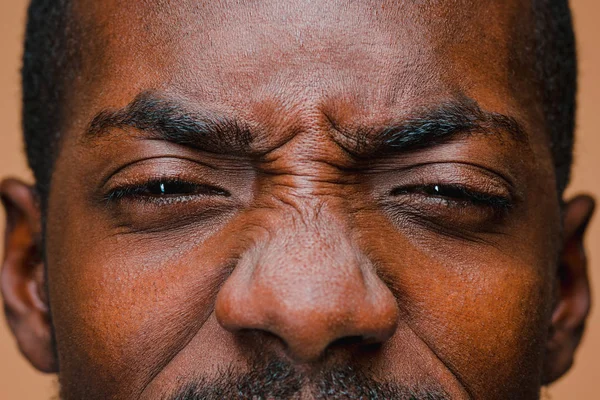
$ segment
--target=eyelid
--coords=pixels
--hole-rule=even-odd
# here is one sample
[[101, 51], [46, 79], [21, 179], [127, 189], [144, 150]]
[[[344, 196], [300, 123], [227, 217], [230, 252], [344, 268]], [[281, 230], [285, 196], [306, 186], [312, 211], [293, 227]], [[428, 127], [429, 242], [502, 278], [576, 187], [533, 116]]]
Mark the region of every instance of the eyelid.
[[231, 173], [219, 169], [191, 159], [171, 156], [165, 156], [163, 157], [155, 156], [153, 157], [145, 158], [130, 162], [116, 169], [104, 178], [100, 186], [98, 187], [100, 195], [105, 195], [116, 188], [121, 187], [132, 187], [150, 183], [153, 181], [177, 181], [188, 182], [194, 184], [221, 187], [220, 182], [231, 182]]
[[[389, 194], [393, 196], [409, 195], [414, 195], [427, 197], [444, 199], [445, 202], [458, 204], [471, 203], [474, 205], [484, 205], [507, 209], [513, 207], [513, 200], [509, 193], [492, 193], [486, 192], [480, 189], [473, 189], [465, 185], [457, 184], [452, 184], [438, 183], [436, 184], [414, 185], [395, 187]], [[460, 196], [445, 195], [444, 192], [453, 190], [459, 192]], [[428, 189], [438, 190], [440, 193], [427, 193]]]
[[509, 188], [486, 181], [476, 182], [460, 179], [444, 178], [437, 178], [433, 177], [428, 179], [417, 179], [414, 183], [410, 183], [403, 185], [401, 184], [394, 187], [391, 192], [392, 192], [402, 189], [410, 190], [425, 189], [432, 189], [437, 188], [441, 193], [445, 190], [456, 190], [467, 196], [471, 195], [475, 196], [479, 195], [486, 196], [511, 197], [512, 194]]
[[[232, 196], [228, 191], [211, 184], [194, 182], [183, 178], [179, 178], [175, 176], [165, 176], [163, 177], [150, 177], [143, 181], [136, 183], [134, 182], [121, 185], [117, 185], [107, 191], [104, 197], [105, 201], [110, 201], [119, 200], [127, 198], [160, 198], [164, 199], [169, 198], [191, 198], [211, 194], [226, 197]], [[213, 193], [183, 193], [179, 195], [176, 194], [172, 195], [166, 194], [163, 196], [157, 196], [141, 193], [153, 185], [160, 184], [176, 184], [174, 183], [192, 186], [204, 189], [208, 192]]]
[[[429, 231], [445, 232], [454, 236], [457, 232], [473, 234], [502, 232], [507, 223], [512, 221], [511, 216], [522, 202], [522, 198], [513, 182], [491, 169], [469, 163], [457, 162], [432, 162], [399, 169], [390, 170], [374, 175], [370, 182], [383, 210], [400, 229], [406, 228], [407, 224], [411, 226], [419, 226]], [[425, 189], [436, 185], [456, 188], [470, 198], [452, 198], [427, 194]], [[405, 191], [406, 195], [393, 196], [394, 192], [399, 193]]]
[[386, 196], [393, 190], [400, 187], [425, 187], [434, 185], [451, 186], [459, 187], [474, 193], [482, 193], [497, 196], [501, 196], [517, 200], [521, 197], [514, 183], [502, 174], [488, 168], [469, 163], [459, 162], [431, 162], [387, 172], [378, 176], [374, 183], [380, 188], [386, 190]]

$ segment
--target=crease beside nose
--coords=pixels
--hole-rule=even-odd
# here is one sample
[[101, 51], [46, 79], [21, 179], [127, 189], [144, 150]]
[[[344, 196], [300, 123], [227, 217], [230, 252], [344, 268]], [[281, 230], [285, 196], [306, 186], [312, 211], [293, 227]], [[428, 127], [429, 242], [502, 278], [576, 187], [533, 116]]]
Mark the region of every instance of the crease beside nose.
[[219, 323], [226, 329], [233, 332], [248, 331], [262, 331], [278, 337], [284, 343], [286, 354], [296, 362], [307, 363], [319, 360], [329, 347], [351, 343], [355, 346], [383, 343], [395, 333], [398, 317], [398, 306], [395, 298], [364, 255], [347, 243], [334, 243], [334, 247], [311, 240], [303, 247], [301, 238], [296, 237], [295, 245], [288, 247], [289, 241], [276, 241], [250, 257], [243, 257], [241, 262], [224, 284], [217, 297], [215, 311]]

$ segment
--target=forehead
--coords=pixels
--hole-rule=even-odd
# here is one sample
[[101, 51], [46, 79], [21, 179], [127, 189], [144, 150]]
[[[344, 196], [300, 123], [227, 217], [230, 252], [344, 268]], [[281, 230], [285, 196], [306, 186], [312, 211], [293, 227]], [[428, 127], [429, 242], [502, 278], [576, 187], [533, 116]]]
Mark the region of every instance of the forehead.
[[80, 110], [123, 106], [141, 92], [149, 89], [167, 92], [205, 106], [230, 113], [271, 115], [285, 109], [319, 107], [359, 118], [387, 118], [386, 112], [397, 114], [460, 95], [476, 99], [484, 108], [525, 118], [522, 109], [531, 102], [531, 91], [528, 85], [531, 60], [523, 59], [531, 43], [529, 6], [522, 1], [348, 1], [287, 1], [203, 1], [195, 0], [101, 1], [80, 0], [75, 6], [86, 48], [75, 104], [87, 105]]

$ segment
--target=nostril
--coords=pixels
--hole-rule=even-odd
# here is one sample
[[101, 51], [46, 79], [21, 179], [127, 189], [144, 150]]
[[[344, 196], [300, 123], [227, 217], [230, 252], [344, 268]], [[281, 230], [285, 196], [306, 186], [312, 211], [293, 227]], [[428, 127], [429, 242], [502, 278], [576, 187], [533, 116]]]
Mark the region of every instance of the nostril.
[[348, 336], [340, 338], [332, 342], [327, 348], [327, 350], [337, 349], [344, 348], [360, 348], [364, 351], [369, 351], [378, 349], [382, 345], [381, 341], [377, 338], [373, 336], [353, 335], [355, 336]]
[[365, 338], [363, 336], [359, 335], [354, 335], [356, 336], [348, 336], [340, 338], [332, 342], [329, 346], [330, 347], [339, 347], [350, 346], [359, 344], [363, 344], [365, 342]]

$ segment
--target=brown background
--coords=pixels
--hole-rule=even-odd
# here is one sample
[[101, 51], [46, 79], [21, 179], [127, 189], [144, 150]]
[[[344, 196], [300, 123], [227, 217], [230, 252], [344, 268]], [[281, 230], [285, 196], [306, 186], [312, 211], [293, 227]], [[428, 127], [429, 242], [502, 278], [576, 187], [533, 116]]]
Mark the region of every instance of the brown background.
[[[568, 192], [573, 193], [583, 191], [590, 192], [600, 199], [600, 137], [596, 127], [600, 118], [600, 47], [598, 43], [600, 36], [600, 0], [572, 0], [576, 29], [578, 36], [580, 55], [580, 82], [578, 127], [574, 178]], [[26, 166], [22, 148], [19, 115], [19, 75], [22, 40], [27, 0], [0, 0], [0, 53], [3, 59], [0, 65], [0, 120], [4, 129], [0, 133], [0, 177], [10, 175], [32, 180]], [[0, 400], [24, 399], [45, 400], [54, 397], [57, 391], [56, 379], [52, 376], [43, 375], [33, 370], [19, 354], [3, 318], [0, 319]], [[556, 400], [595, 400], [600, 398], [595, 386], [600, 378], [600, 305], [593, 310], [587, 333], [571, 373], [549, 389], [549, 398]], [[600, 218], [595, 218], [587, 242], [590, 253], [592, 285], [598, 298], [600, 291]], [[0, 230], [3, 230], [4, 216], [0, 222]]]

